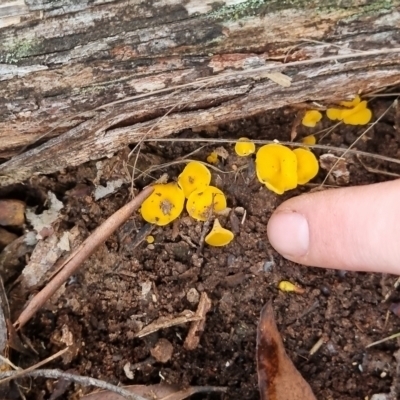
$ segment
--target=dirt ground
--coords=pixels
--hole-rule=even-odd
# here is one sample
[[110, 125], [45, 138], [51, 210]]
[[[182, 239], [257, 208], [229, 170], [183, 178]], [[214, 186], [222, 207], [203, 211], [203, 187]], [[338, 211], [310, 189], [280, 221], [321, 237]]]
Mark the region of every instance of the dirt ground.
[[[373, 393], [388, 393], [396, 375], [396, 362], [393, 356], [400, 343], [397, 338], [366, 350], [365, 345], [400, 331], [400, 319], [388, 309], [400, 300], [400, 294], [393, 287], [397, 277], [302, 267], [280, 257], [269, 245], [266, 234], [267, 221], [274, 210], [285, 199], [311, 190], [326, 177], [326, 171], [321, 169], [313, 183], [279, 196], [262, 187], [254, 174], [254, 158], [237, 158], [230, 143], [190, 142], [150, 142], [143, 145], [137, 166], [140, 171], [158, 164], [179, 160], [194, 152], [189, 158], [204, 161], [211, 151], [221, 146], [229, 153], [226, 160], [221, 159], [212, 171], [213, 181], [226, 194], [231, 214], [221, 220], [235, 233], [235, 241], [223, 248], [199, 247], [203, 224], [195, 221], [184, 213], [177, 223], [162, 227], [150, 227], [136, 212], [83, 266], [68, 282], [64, 289], [24, 327], [23, 332], [37, 353], [21, 354], [13, 351], [10, 358], [20, 366], [27, 367], [64, 348], [69, 339], [74, 350], [46, 366], [97, 378], [121, 385], [169, 383], [184, 387], [198, 385], [227, 386], [227, 392], [196, 395], [192, 399], [258, 399], [256, 360], [256, 329], [262, 305], [272, 299], [278, 325], [289, 355], [319, 399], [357, 400], [370, 398]], [[21, 199], [41, 212], [46, 208], [45, 199], [50, 189], [64, 205], [54, 231], [59, 235], [68, 230], [77, 230], [76, 243], [86, 237], [104, 220], [129, 200], [130, 184], [126, 183], [115, 192], [97, 201], [93, 197], [95, 186], [120, 179], [128, 183], [132, 169], [126, 162], [130, 148], [103, 162], [101, 178], [98, 163], [93, 162], [46, 177], [37, 177], [22, 185], [3, 191], [2, 197]], [[177, 138], [236, 138], [244, 136], [259, 139], [288, 141], [297, 112], [290, 108], [266, 113], [258, 117], [200, 131], [180, 131]], [[162, 329], [142, 338], [135, 337], [136, 333], [159, 317], [175, 317], [186, 310], [196, 311], [199, 294], [207, 292], [212, 303], [198, 347], [188, 351], [183, 346], [190, 323]], [[353, 146], [358, 150], [400, 159], [400, 110], [394, 107]], [[366, 169], [371, 168], [390, 173], [400, 173], [400, 164], [364, 157], [348, 154], [344, 166], [349, 172], [349, 182], [329, 180], [327, 185], [358, 185], [387, 180], [394, 177]], [[366, 127], [341, 125], [317, 143], [347, 148], [365, 131]], [[56, 386], [50, 379], [25, 380], [21, 389], [28, 399], [49, 399]], [[17, 315], [28, 294], [22, 293], [13, 282], [18, 276], [17, 272], [6, 282], [12, 314]], [[139, 189], [165, 173], [174, 181], [185, 164], [180, 163], [155, 171], [136, 182]], [[172, 355], [161, 362], [153, 357], [155, 345], [163, 337], [172, 345]], [[375, 121], [393, 102], [394, 98], [379, 98], [370, 102]], [[282, 280], [288, 280], [305, 289], [305, 294], [283, 293], [276, 286]], [[75, 399], [93, 390], [70, 384], [60, 398]], [[298, 127], [299, 138], [334, 124], [325, 118], [316, 129]], [[324, 343], [314, 355], [309, 352], [322, 336]], [[11, 386], [9, 398], [18, 398], [15, 386]], [[313, 152], [319, 157], [329, 151], [316, 148]], [[151, 245], [145, 239], [150, 233], [156, 239]], [[393, 290], [391, 297], [384, 303], [384, 295]]]

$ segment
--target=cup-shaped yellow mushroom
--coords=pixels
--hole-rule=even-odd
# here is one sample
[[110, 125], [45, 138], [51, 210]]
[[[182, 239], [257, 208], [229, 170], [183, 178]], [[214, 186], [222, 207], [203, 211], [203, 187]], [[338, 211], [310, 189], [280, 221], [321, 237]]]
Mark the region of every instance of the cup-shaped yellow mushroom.
[[168, 183], [166, 184], [158, 184], [154, 185], [154, 191], [143, 203], [141, 207], [141, 214], [144, 220], [150, 223], [162, 226], [166, 225], [179, 217], [179, 216], [183, 210], [185, 198], [183, 190], [175, 183]]
[[178, 178], [178, 184], [182, 189], [186, 198], [194, 191], [202, 189], [209, 185], [211, 180], [211, 174], [207, 167], [203, 164], [197, 161], [193, 161], [188, 163]]
[[215, 219], [212, 230], [210, 232], [205, 238], [205, 242], [209, 245], [218, 247], [227, 245], [228, 244], [233, 240], [234, 236], [233, 232], [229, 230], [222, 227], [218, 219]]
[[304, 144], [311, 145], [315, 145], [316, 143], [316, 137], [313, 135], [309, 135], [301, 139], [301, 142]]
[[317, 110], [307, 110], [302, 120], [302, 125], [306, 126], [307, 127], [315, 127], [318, 122], [322, 119], [322, 114]]
[[297, 159], [297, 180], [298, 184], [302, 185], [308, 182], [317, 175], [319, 168], [318, 160], [312, 152], [307, 149], [298, 148], [293, 151]]
[[235, 145], [235, 151], [237, 155], [243, 157], [248, 156], [254, 153], [255, 151], [255, 144], [245, 137], [243, 137], [239, 139], [239, 140]]
[[332, 120], [342, 120], [345, 124], [354, 125], [365, 125], [371, 120], [372, 116], [371, 110], [367, 108], [367, 101], [360, 101], [359, 95], [352, 101], [344, 101], [339, 104], [343, 106], [350, 107], [352, 108], [340, 109], [333, 108], [327, 109], [326, 113], [328, 118]]
[[187, 211], [190, 216], [195, 219], [201, 221], [206, 221], [213, 212], [217, 212], [221, 211], [225, 209], [227, 205], [225, 196], [223, 192], [219, 189], [213, 186], [208, 186], [203, 189], [197, 190], [191, 193], [187, 201], [186, 206]]
[[342, 110], [341, 117], [345, 124], [354, 125], [365, 125], [372, 119], [372, 114], [371, 110], [367, 108], [367, 101], [362, 101], [356, 106], [352, 109], [346, 110]]
[[279, 144], [269, 144], [261, 147], [256, 154], [256, 170], [257, 176], [260, 182], [266, 185], [267, 188], [278, 194], [283, 194], [285, 191], [296, 188], [297, 184], [297, 159], [295, 154], [289, 148]]

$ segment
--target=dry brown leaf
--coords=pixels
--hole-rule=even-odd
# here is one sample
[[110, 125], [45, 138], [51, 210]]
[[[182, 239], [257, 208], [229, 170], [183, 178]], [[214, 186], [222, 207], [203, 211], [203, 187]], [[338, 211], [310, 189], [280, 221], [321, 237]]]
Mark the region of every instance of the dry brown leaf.
[[311, 388], [298, 371], [286, 353], [280, 334], [277, 328], [271, 301], [261, 309], [262, 310], [258, 327], [257, 338], [257, 365], [260, 396], [260, 400], [316, 400]]
[[[190, 387], [180, 391], [176, 386], [160, 383], [162, 384], [148, 385], [150, 386], [142, 385], [137, 385], [125, 386], [124, 388], [139, 396], [153, 400], [183, 400], [196, 393], [219, 392], [226, 392], [226, 387], [198, 386]], [[84, 395], [83, 400], [123, 400], [123, 397], [117, 394], [107, 391], [99, 391], [85, 396]]]

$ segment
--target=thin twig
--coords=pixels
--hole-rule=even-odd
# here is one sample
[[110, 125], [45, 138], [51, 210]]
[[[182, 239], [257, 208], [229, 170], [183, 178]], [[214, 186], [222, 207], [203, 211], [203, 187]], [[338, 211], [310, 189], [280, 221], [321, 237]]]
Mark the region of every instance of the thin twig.
[[389, 340], [395, 339], [399, 337], [400, 337], [400, 332], [394, 334], [384, 338], [375, 342], [371, 343], [364, 348], [369, 348], [385, 342]]
[[89, 236], [63, 263], [58, 269], [55, 275], [41, 291], [35, 295], [22, 312], [14, 325], [18, 329], [22, 327], [44, 304], [72, 274], [74, 274], [84, 261], [94, 253], [99, 246], [103, 243], [121, 226], [154, 190], [152, 187], [147, 187], [132, 200], [112, 215]]
[[[333, 146], [316, 144], [310, 145], [302, 143], [286, 141], [279, 141], [279, 143], [286, 146], [301, 147], [306, 147], [310, 148], [349, 154], [354, 155], [359, 155], [364, 157], [368, 157], [397, 164], [400, 164], [400, 159], [384, 156], [377, 154], [362, 151], [358, 150], [348, 149]], [[144, 140], [147, 142], [197, 142], [202, 143], [200, 142], [223, 143], [236, 143], [238, 139], [223, 139], [201, 138], [151, 138]], [[260, 140], [256, 139], [251, 141], [256, 144], [268, 144], [277, 143], [277, 140]]]
[[154, 165], [142, 172], [135, 178], [134, 179], [136, 180], [140, 178], [144, 175], [149, 175], [149, 173], [169, 167], [175, 165], [183, 164], [191, 162], [198, 162], [219, 173], [226, 174], [236, 172], [234, 171], [223, 171], [220, 169], [209, 163], [202, 161], [190, 159], [180, 159], [182, 160], [177, 160], [169, 162], [162, 164]]
[[[5, 383], [13, 379], [21, 377], [26, 375], [26, 374], [38, 369], [40, 367], [52, 361], [68, 351], [69, 347], [67, 347], [47, 358], [35, 364], [34, 365], [23, 370], [19, 369], [18, 371], [13, 371], [14, 375], [10, 376], [0, 380], [0, 385]], [[0, 379], [4, 376], [0, 375]]]
[[20, 368], [13, 364], [8, 358], [4, 357], [0, 354], [0, 361], [1, 361], [6, 364], [8, 365], [15, 370], [20, 370]]
[[75, 374], [67, 373], [62, 371], [50, 369], [44, 369], [40, 370], [30, 371], [25, 370], [20, 372], [11, 371], [0, 373], [0, 378], [5, 378], [0, 382], [5, 382], [5, 379], [9, 380], [21, 377], [21, 376], [38, 377], [53, 379], [62, 379], [76, 383], [85, 386], [94, 386], [103, 389], [111, 391], [120, 395], [127, 399], [134, 400], [149, 400], [145, 398], [120, 387], [111, 384], [101, 380], [89, 377], [86, 377]]

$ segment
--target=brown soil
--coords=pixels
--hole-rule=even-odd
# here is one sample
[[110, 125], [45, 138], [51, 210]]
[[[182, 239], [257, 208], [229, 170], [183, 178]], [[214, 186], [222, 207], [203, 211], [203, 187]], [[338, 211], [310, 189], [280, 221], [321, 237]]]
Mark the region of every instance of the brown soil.
[[[222, 172], [212, 171], [214, 183], [226, 193], [229, 207], [243, 207], [247, 213], [243, 223], [241, 213], [234, 213], [223, 222], [236, 233], [235, 240], [227, 247], [198, 249], [203, 225], [183, 214], [177, 224], [151, 228], [136, 214], [92, 256], [69, 282], [62, 294], [43, 309], [23, 330], [38, 354], [34, 355], [12, 355], [13, 361], [25, 368], [65, 347], [63, 332], [71, 332], [76, 349], [71, 357], [55, 361], [48, 366], [125, 385], [158, 383], [162, 381], [182, 385], [212, 385], [229, 387], [227, 394], [198, 395], [193, 399], [258, 399], [255, 351], [257, 323], [262, 306], [272, 298], [278, 325], [290, 356], [319, 399], [359, 400], [377, 393], [388, 393], [397, 368], [393, 354], [399, 344], [394, 340], [366, 350], [366, 345], [400, 330], [400, 319], [388, 312], [390, 304], [399, 300], [400, 296], [396, 290], [388, 302], [382, 302], [384, 295], [393, 288], [396, 277], [374, 274], [342, 272], [300, 266], [283, 259], [268, 244], [266, 233], [267, 221], [274, 209], [285, 199], [311, 190], [316, 185], [308, 185], [279, 197], [261, 186], [254, 174], [253, 159], [236, 157], [231, 144], [210, 144], [189, 158], [204, 160], [212, 149], [222, 145], [229, 153], [227, 160], [216, 165]], [[97, 171], [95, 161], [77, 168], [32, 180], [26, 186], [14, 188], [7, 193], [8, 198], [17, 197], [42, 206], [47, 189], [53, 191], [64, 204], [61, 223], [56, 226], [59, 233], [77, 226], [81, 237], [85, 237], [129, 199], [129, 185], [125, 185], [115, 193], [96, 202], [91, 196]], [[269, 112], [256, 118], [198, 132], [183, 131], [177, 137], [219, 138], [288, 139], [295, 116], [293, 108]], [[164, 329], [140, 339], [134, 337], [136, 332], [161, 316], [176, 316], [184, 310], [196, 310], [196, 291], [206, 292], [212, 301], [199, 346], [191, 352], [182, 347], [190, 324]], [[392, 109], [354, 146], [359, 150], [399, 158], [400, 132], [396, 130], [396, 110]], [[144, 145], [138, 165], [141, 170], [151, 165], [176, 160], [199, 148], [203, 143], [180, 143], [159, 142]], [[367, 171], [354, 155], [345, 159], [350, 173], [350, 186], [392, 179], [387, 176]], [[348, 147], [366, 128], [341, 126], [323, 140], [321, 144]], [[108, 169], [100, 182], [127, 176], [123, 166], [128, 150], [105, 162]], [[48, 399], [54, 387], [50, 380], [39, 379], [28, 389], [22, 389], [30, 399]], [[151, 355], [151, 350], [160, 338], [166, 338], [173, 346], [172, 357], [165, 363], [156, 362]], [[400, 173], [399, 164], [363, 158], [364, 164], [381, 170]], [[290, 280], [305, 289], [305, 294], [282, 293], [276, 287], [281, 280]], [[391, 99], [371, 102], [375, 119], [392, 103]], [[165, 171], [173, 181], [182, 169], [182, 163], [151, 174], [156, 179]], [[89, 390], [71, 386], [61, 398], [74, 398]], [[326, 340], [317, 352], [310, 356], [309, 351], [322, 336]], [[133, 380], [127, 377], [123, 368], [128, 363], [135, 366]], [[298, 127], [300, 137], [316, 130]], [[150, 246], [144, 239], [151, 232], [156, 241]], [[24, 303], [11, 299], [11, 308], [16, 309]], [[314, 184], [322, 181], [327, 171], [321, 171]], [[148, 178], [138, 182], [139, 187], [152, 181]], [[332, 122], [324, 119], [323, 127], [331, 126]], [[327, 151], [315, 150], [318, 156]], [[233, 171], [234, 166], [245, 168]]]

